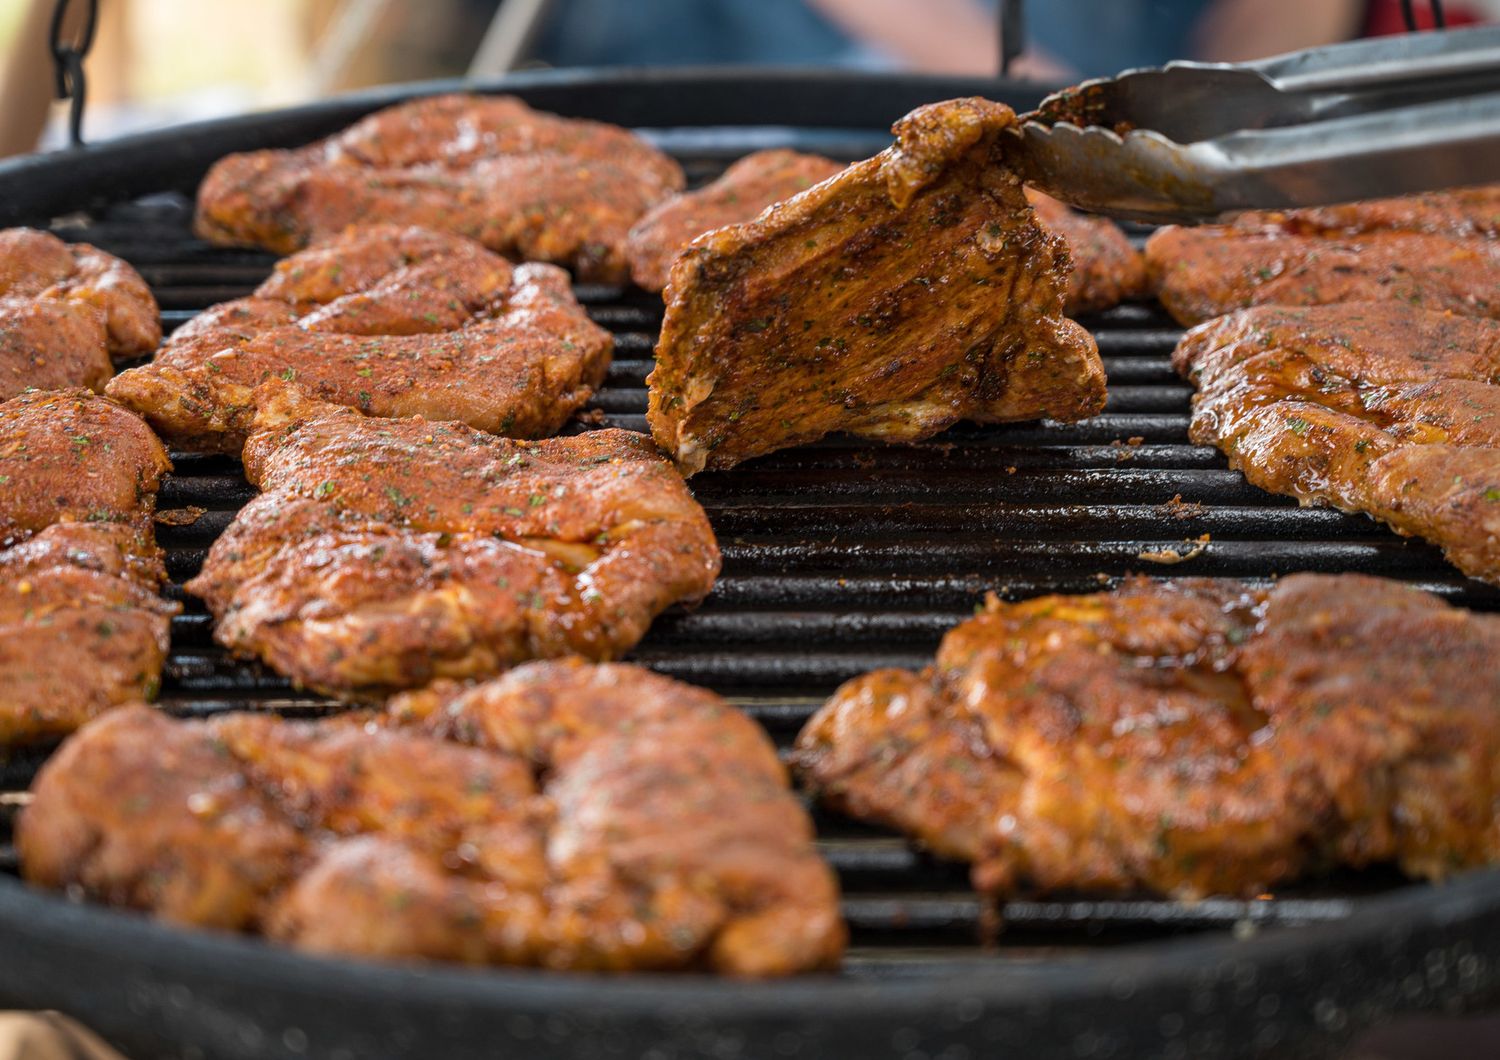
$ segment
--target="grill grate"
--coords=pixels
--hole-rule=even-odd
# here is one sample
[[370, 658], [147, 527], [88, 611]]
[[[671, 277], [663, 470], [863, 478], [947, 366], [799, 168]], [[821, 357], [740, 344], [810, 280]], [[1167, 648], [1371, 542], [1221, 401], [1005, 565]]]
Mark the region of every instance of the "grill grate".
[[[702, 608], [663, 615], [632, 657], [664, 673], [716, 689], [759, 719], [782, 749], [837, 682], [879, 665], [923, 666], [945, 631], [968, 615], [987, 590], [1009, 598], [1106, 587], [1127, 573], [1264, 579], [1297, 570], [1358, 571], [1406, 579], [1470, 607], [1500, 610], [1500, 592], [1458, 576], [1429, 545], [1397, 538], [1365, 518], [1298, 506], [1250, 487], [1217, 453], [1186, 441], [1189, 390], [1167, 360], [1180, 331], [1155, 308], [1127, 305], [1090, 321], [1111, 381], [1105, 413], [1078, 425], [960, 426], [924, 444], [886, 448], [839, 437], [692, 480], [719, 535], [726, 565], [719, 585]], [[972, 960], [1082, 958], [1088, 948], [1197, 932], [1234, 932], [1343, 919], [1366, 897], [1402, 885], [1394, 871], [1371, 871], [1300, 884], [1259, 900], [1183, 903], [1146, 897], [1049, 896], [1003, 903], [1004, 932], [985, 942], [986, 911], [961, 868], [915, 853], [900, 837], [815, 810], [822, 852], [840, 873], [852, 939], [847, 976], [949, 974]], [[183, 717], [251, 707], [314, 717], [336, 708], [256, 664], [234, 661], [212, 642], [208, 614], [177, 587], [197, 570], [211, 541], [253, 494], [231, 459], [180, 455], [160, 497], [161, 509], [199, 506], [205, 513], [191, 525], [157, 528], [183, 614], [176, 619], [160, 706]], [[248, 294], [274, 260], [260, 253], [212, 248], [189, 235], [190, 205], [180, 196], [164, 195], [61, 221], [59, 235], [92, 242], [135, 263], [157, 294], [168, 330], [212, 303]], [[583, 285], [578, 292], [593, 318], [616, 334], [616, 358], [596, 402], [608, 425], [644, 430], [645, 380], [661, 312], [659, 300], [639, 292]], [[42, 754], [0, 762], [0, 873], [17, 871], [9, 827]], [[1203, 553], [1175, 566], [1157, 566], [1138, 557], [1205, 535], [1211, 539]], [[683, 159], [698, 183], [719, 171], [722, 158]]]

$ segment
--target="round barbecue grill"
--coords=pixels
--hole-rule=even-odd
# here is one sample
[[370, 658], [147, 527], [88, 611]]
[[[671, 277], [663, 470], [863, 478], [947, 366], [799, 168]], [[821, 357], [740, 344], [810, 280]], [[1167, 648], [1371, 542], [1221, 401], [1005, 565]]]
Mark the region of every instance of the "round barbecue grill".
[[[28, 889], [18, 882], [9, 826], [43, 754], [0, 761], [0, 1006], [61, 1008], [133, 1054], [198, 1056], [786, 1056], [1090, 1056], [1322, 1055], [1361, 1028], [1401, 1012], [1469, 1007], [1500, 995], [1500, 871], [1473, 872], [1440, 886], [1410, 884], [1392, 870], [1345, 873], [1246, 901], [1050, 895], [1001, 902], [999, 933], [962, 867], [930, 860], [897, 836], [815, 810], [821, 852], [840, 873], [852, 944], [841, 974], [753, 984], [692, 975], [593, 977], [498, 969], [366, 964], [307, 956], [245, 938], [190, 931]], [[762, 722], [782, 748], [837, 682], [880, 665], [919, 667], [987, 590], [1014, 598], [1056, 591], [1098, 591], [1127, 573], [1266, 579], [1295, 571], [1359, 571], [1409, 580], [1468, 607], [1500, 611], [1500, 591], [1460, 578], [1429, 545], [1397, 538], [1365, 518], [1298, 506], [1250, 487], [1216, 452], [1187, 443], [1188, 391], [1167, 363], [1178, 329], [1154, 307], [1127, 306], [1090, 320], [1111, 380], [1105, 414], [1077, 425], [962, 426], [924, 444], [888, 448], [838, 437], [691, 480], [724, 547], [724, 576], [700, 609], [663, 615], [632, 658], [658, 670], [718, 690]], [[210, 304], [249, 293], [273, 265], [268, 254], [211, 247], [190, 235], [191, 193], [208, 165], [230, 151], [306, 143], [400, 98], [457, 88], [513, 92], [537, 108], [636, 127], [680, 159], [696, 184], [754, 148], [786, 145], [853, 159], [884, 147], [890, 122], [919, 103], [975, 93], [1030, 107], [1037, 89], [1007, 82], [905, 76], [723, 71], [533, 74], [490, 83], [414, 85], [0, 164], [0, 225], [31, 224], [98, 245], [131, 261], [153, 286], [169, 330]], [[193, 523], [157, 529], [184, 613], [176, 619], [160, 705], [182, 717], [249, 708], [307, 717], [339, 709], [214, 646], [206, 612], [176, 587], [195, 573], [209, 544], [253, 492], [230, 459], [176, 454], [160, 507], [204, 509]], [[645, 386], [662, 305], [638, 290], [580, 286], [591, 316], [616, 334], [616, 358], [596, 402], [606, 425], [644, 430]], [[1156, 566], [1142, 558], [1201, 538], [1209, 543], [1177, 566]]]

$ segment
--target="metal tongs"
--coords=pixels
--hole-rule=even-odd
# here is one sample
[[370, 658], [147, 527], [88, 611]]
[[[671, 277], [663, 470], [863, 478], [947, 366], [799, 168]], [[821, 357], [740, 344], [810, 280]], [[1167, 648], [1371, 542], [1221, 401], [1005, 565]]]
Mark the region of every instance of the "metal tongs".
[[1153, 222], [1206, 220], [1236, 210], [1303, 207], [1500, 181], [1500, 26], [1408, 34], [1318, 48], [1242, 64], [1179, 62], [1087, 82], [1049, 97], [1015, 130], [1022, 143], [1014, 161], [1028, 182], [1065, 201], [1095, 212]]

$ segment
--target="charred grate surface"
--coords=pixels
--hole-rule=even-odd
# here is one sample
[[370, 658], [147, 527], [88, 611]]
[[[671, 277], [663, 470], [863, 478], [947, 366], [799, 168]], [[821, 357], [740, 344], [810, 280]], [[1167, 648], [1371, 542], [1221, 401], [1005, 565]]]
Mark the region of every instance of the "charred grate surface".
[[[922, 667], [943, 635], [991, 590], [1007, 598], [1099, 590], [1129, 573], [1264, 580], [1298, 570], [1363, 572], [1408, 580], [1470, 607], [1500, 611], [1500, 592], [1458, 575], [1431, 546], [1399, 538], [1366, 518], [1299, 506], [1249, 486], [1216, 451], [1187, 443], [1189, 387], [1172, 372], [1168, 357], [1181, 331], [1155, 307], [1129, 305], [1085, 322], [1097, 337], [1111, 383], [1104, 414], [1077, 425], [960, 426], [924, 444], [890, 447], [837, 438], [692, 480], [720, 538], [726, 565], [717, 589], [699, 609], [663, 615], [632, 657], [662, 672], [718, 690], [757, 718], [783, 749], [836, 683], [877, 666]], [[1006, 929], [986, 943], [987, 912], [961, 866], [938, 863], [891, 834], [815, 810], [822, 852], [840, 872], [852, 941], [846, 975], [949, 975], [976, 960], [1086, 960], [1088, 949], [1197, 932], [1245, 933], [1348, 917], [1366, 897], [1404, 885], [1394, 871], [1371, 871], [1300, 884], [1252, 901], [1217, 899], [1188, 904], [1149, 897], [1047, 896], [1009, 901], [998, 909]], [[198, 570], [208, 546], [253, 493], [232, 459], [179, 455], [159, 498], [161, 509], [203, 508], [190, 525], [157, 527], [183, 613], [176, 621], [160, 705], [184, 717], [251, 707], [306, 718], [339, 709], [254, 663], [233, 660], [212, 642], [209, 616], [178, 587]], [[210, 247], [189, 234], [190, 205], [179, 196], [160, 196], [57, 223], [60, 236], [94, 243], [134, 263], [153, 287], [169, 331], [213, 303], [248, 294], [272, 266], [268, 254]], [[616, 334], [616, 357], [595, 403], [606, 425], [644, 430], [645, 382], [662, 307], [658, 298], [638, 291], [584, 285], [578, 292], [593, 318]], [[17, 871], [9, 828], [43, 753], [0, 762], [0, 873]], [[1207, 547], [1188, 561], [1164, 566], [1141, 559], [1142, 553], [1178, 550], [1207, 533]], [[728, 159], [717, 155], [682, 159], [695, 183], [713, 176]]]

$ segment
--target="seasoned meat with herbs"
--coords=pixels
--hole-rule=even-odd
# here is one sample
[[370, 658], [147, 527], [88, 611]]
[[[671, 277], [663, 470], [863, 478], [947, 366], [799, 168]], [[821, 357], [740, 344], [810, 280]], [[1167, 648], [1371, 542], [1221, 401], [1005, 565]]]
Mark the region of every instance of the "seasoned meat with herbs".
[[62, 736], [112, 706], [156, 695], [167, 647], [170, 617], [179, 608], [156, 595], [165, 574], [151, 527], [159, 479], [170, 467], [161, 445], [137, 416], [85, 390], [26, 393], [0, 404], [0, 749]]
[[896, 124], [897, 145], [747, 222], [704, 235], [676, 260], [666, 291], [667, 310], [651, 377], [648, 418], [655, 438], [685, 473], [729, 466], [753, 456], [815, 440], [835, 430], [893, 442], [926, 438], [962, 419], [991, 422], [1042, 418], [1077, 420], [1099, 412], [1104, 403], [1104, 376], [1093, 338], [1062, 314], [1069, 265], [1062, 242], [1046, 233], [1005, 161], [1002, 133], [1017, 120], [1009, 107], [973, 97], [921, 107]]
[[1198, 385], [1190, 434], [1194, 441], [1219, 447], [1254, 485], [1301, 500], [1371, 514], [1399, 532], [1432, 540], [1466, 574], [1500, 583], [1500, 385], [1500, 322], [1418, 310], [1398, 303], [1354, 304], [1305, 308], [1261, 307], [1214, 320], [1190, 331], [1176, 348], [1175, 365]]
[[1113, 307], [1126, 300], [1142, 297], [1147, 289], [1145, 261], [1141, 253], [1132, 246], [1118, 226], [1107, 218], [1081, 213], [1042, 192], [1028, 188], [1026, 194], [1042, 225], [1066, 244], [1073, 264], [1064, 309], [1071, 314], [1096, 313]]
[[749, 221], [771, 205], [794, 196], [844, 169], [843, 165], [826, 158], [785, 149], [771, 149], [753, 153], [735, 162], [718, 178], [700, 189], [680, 194], [657, 205], [634, 224], [630, 232], [626, 250], [635, 284], [645, 289], [659, 292], [666, 284], [671, 265], [681, 251], [698, 236], [723, 226]]
[[795, 760], [822, 800], [857, 817], [895, 826], [941, 854], [972, 861], [976, 885], [993, 894], [1022, 888], [1130, 890], [1141, 887], [1175, 895], [1254, 894], [1287, 879], [1329, 867], [1394, 861], [1412, 875], [1435, 877], [1500, 859], [1500, 672], [1492, 663], [1500, 644], [1500, 617], [1466, 612], [1403, 584], [1368, 577], [1296, 575], [1265, 591], [1227, 582], [1134, 580], [1115, 592], [1002, 604], [992, 596], [981, 612], [946, 635], [932, 669], [877, 671], [844, 684], [800, 734]]
[[157, 304], [145, 282], [126, 262], [86, 244], [69, 244], [48, 233], [26, 228], [0, 230], [0, 401], [30, 389], [50, 390], [77, 387], [100, 390], [113, 372], [111, 357], [131, 357], [151, 352], [160, 340]]
[[497, 438], [458, 424], [414, 418], [377, 419], [308, 398], [294, 384], [274, 383], [256, 398], [260, 409], [244, 453], [246, 475], [261, 490], [213, 545], [201, 573], [186, 586], [216, 615], [216, 639], [240, 655], [255, 655], [302, 685], [342, 697], [371, 698], [445, 678], [488, 677], [532, 658], [578, 654], [595, 659], [614, 658], [635, 645], [656, 615], [673, 602], [696, 600], [708, 592], [719, 569], [719, 554], [707, 519], [672, 468], [641, 435], [614, 429], [532, 443]]
[[298, 722], [261, 715], [229, 715], [205, 721], [173, 721], [143, 708], [118, 712], [76, 736], [43, 768], [18, 827], [18, 845], [27, 879], [186, 924], [258, 932], [301, 949], [383, 959], [423, 959], [596, 971], [700, 969], [742, 976], [775, 976], [836, 966], [844, 940], [835, 877], [813, 850], [811, 821], [791, 793], [772, 744], [756, 724], [711, 693], [626, 665], [595, 666], [573, 661], [530, 664], [501, 679], [468, 689], [442, 688], [396, 700], [389, 717]]
[[111, 401], [84, 390], [30, 391], [0, 404], [0, 540], [0, 545], [17, 543], [57, 522], [117, 523], [136, 532], [140, 553], [151, 553], [154, 500], [161, 476], [171, 467], [160, 442], [137, 416]]
[[299, 149], [258, 151], [227, 156], [212, 168], [198, 191], [198, 234], [215, 243], [260, 246], [285, 255], [356, 224], [386, 221], [460, 233], [512, 258], [570, 265], [582, 279], [615, 282], [629, 278], [624, 243], [632, 222], [684, 185], [678, 164], [623, 128], [534, 111], [512, 96], [441, 95], [379, 110], [334, 136]]
[[239, 453], [255, 413], [254, 389], [268, 379], [294, 380], [321, 399], [358, 408], [371, 415], [457, 420], [483, 430], [520, 438], [552, 435], [590, 396], [608, 368], [613, 342], [608, 332], [592, 323], [574, 297], [567, 274], [552, 265], [514, 266], [472, 241], [455, 235], [402, 226], [377, 225], [351, 228], [334, 239], [283, 260], [254, 296], [213, 307], [178, 330], [149, 365], [120, 374], [106, 392], [144, 415], [166, 439], [186, 449]]
[[1196, 228], [1169, 227], [1158, 230], [1147, 242], [1145, 253], [1152, 284], [1160, 301], [1177, 321], [1190, 326], [1239, 309], [1265, 305], [1309, 306], [1354, 302], [1397, 302], [1416, 308], [1483, 317], [1500, 317], [1500, 300], [1492, 296], [1500, 282], [1500, 242], [1444, 235], [1380, 231], [1342, 237], [1290, 234], [1275, 228], [1247, 230], [1226, 226], [1204, 226]]

